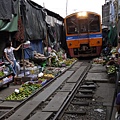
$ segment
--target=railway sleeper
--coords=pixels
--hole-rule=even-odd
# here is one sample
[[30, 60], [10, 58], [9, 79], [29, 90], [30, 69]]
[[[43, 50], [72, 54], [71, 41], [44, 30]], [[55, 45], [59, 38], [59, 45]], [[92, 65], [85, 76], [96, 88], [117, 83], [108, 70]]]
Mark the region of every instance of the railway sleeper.
[[76, 95], [75, 96], [75, 97], [80, 98], [93, 98], [93, 95], [81, 94], [80, 95], [78, 94]]
[[0, 112], [3, 111], [7, 112], [11, 110], [13, 107], [8, 107], [10, 106], [6, 107], [8, 106], [0, 106]]
[[75, 114], [86, 115], [86, 111], [65, 111], [66, 114]]
[[89, 102], [71, 102], [71, 104], [76, 105], [85, 106], [89, 106]]
[[9, 110], [13, 108], [14, 107], [6, 106], [0, 106], [0, 110], [3, 109], [9, 109]]
[[87, 82], [83, 83], [87, 85], [91, 85], [95, 84], [95, 83], [91, 81], [89, 82], [88, 80]]
[[82, 85], [81, 88], [90, 89], [96, 89], [96, 86], [94, 85]]
[[90, 93], [92, 94], [93, 92], [93, 90], [83, 89], [81, 90], [77, 91], [83, 93], [85, 94]]

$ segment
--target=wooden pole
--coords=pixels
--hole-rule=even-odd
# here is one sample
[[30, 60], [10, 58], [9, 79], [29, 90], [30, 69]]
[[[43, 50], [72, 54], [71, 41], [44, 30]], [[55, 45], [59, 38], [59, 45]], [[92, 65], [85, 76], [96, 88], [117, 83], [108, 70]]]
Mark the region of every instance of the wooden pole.
[[[25, 75], [25, 68], [24, 55], [24, 45], [22, 45], [22, 57], [23, 65], [24, 77]], [[24, 12], [24, 4], [22, 2], [21, 6], [23, 7], [21, 13], [24, 26], [25, 26], [24, 14], [23, 10]], [[25, 28], [24, 32], [25, 40], [26, 38], [26, 30]]]

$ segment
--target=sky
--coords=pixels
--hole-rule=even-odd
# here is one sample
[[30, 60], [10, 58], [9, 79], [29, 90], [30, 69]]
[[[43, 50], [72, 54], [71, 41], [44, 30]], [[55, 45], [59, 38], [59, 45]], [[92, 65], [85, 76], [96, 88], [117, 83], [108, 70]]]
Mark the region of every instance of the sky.
[[[67, 17], [65, 16], [75, 12], [82, 11], [90, 11], [95, 12], [101, 15], [102, 15], [102, 5], [106, 4], [105, 3], [105, 0], [31, 0], [38, 4], [44, 7], [49, 10], [58, 14], [63, 17]], [[67, 2], [67, 6], [66, 4]]]

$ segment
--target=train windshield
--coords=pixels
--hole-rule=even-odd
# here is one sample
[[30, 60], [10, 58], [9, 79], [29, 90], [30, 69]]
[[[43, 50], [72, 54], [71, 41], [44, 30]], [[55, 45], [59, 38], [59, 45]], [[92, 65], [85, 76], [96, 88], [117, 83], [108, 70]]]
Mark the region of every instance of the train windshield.
[[78, 24], [77, 20], [76, 15], [73, 16], [66, 19], [67, 30], [67, 34], [78, 34], [79, 33], [78, 30]]
[[100, 17], [96, 15], [92, 14], [89, 14], [87, 18], [80, 18], [79, 16], [79, 18], [75, 15], [72, 16], [66, 19], [66, 22], [67, 34], [78, 34], [82, 33], [95, 32], [100, 32]]
[[92, 14], [89, 14], [88, 20], [89, 18], [89, 32], [100, 32], [100, 16]]

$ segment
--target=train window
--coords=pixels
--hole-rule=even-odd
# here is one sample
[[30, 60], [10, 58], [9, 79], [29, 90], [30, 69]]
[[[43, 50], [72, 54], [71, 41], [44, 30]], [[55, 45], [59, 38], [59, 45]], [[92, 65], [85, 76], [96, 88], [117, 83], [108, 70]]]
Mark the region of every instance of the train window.
[[96, 15], [90, 14], [89, 17], [89, 32], [100, 32], [100, 17]]
[[77, 34], [78, 32], [78, 28], [76, 16], [73, 16], [66, 19], [66, 21], [67, 33], [70, 34]]
[[79, 27], [80, 33], [84, 33], [88, 32], [88, 23], [87, 19], [79, 19]]
[[89, 32], [100, 32], [100, 24], [96, 22], [91, 22], [89, 26]]
[[73, 34], [78, 33], [78, 31], [76, 27], [74, 26], [68, 26], [68, 34]]

